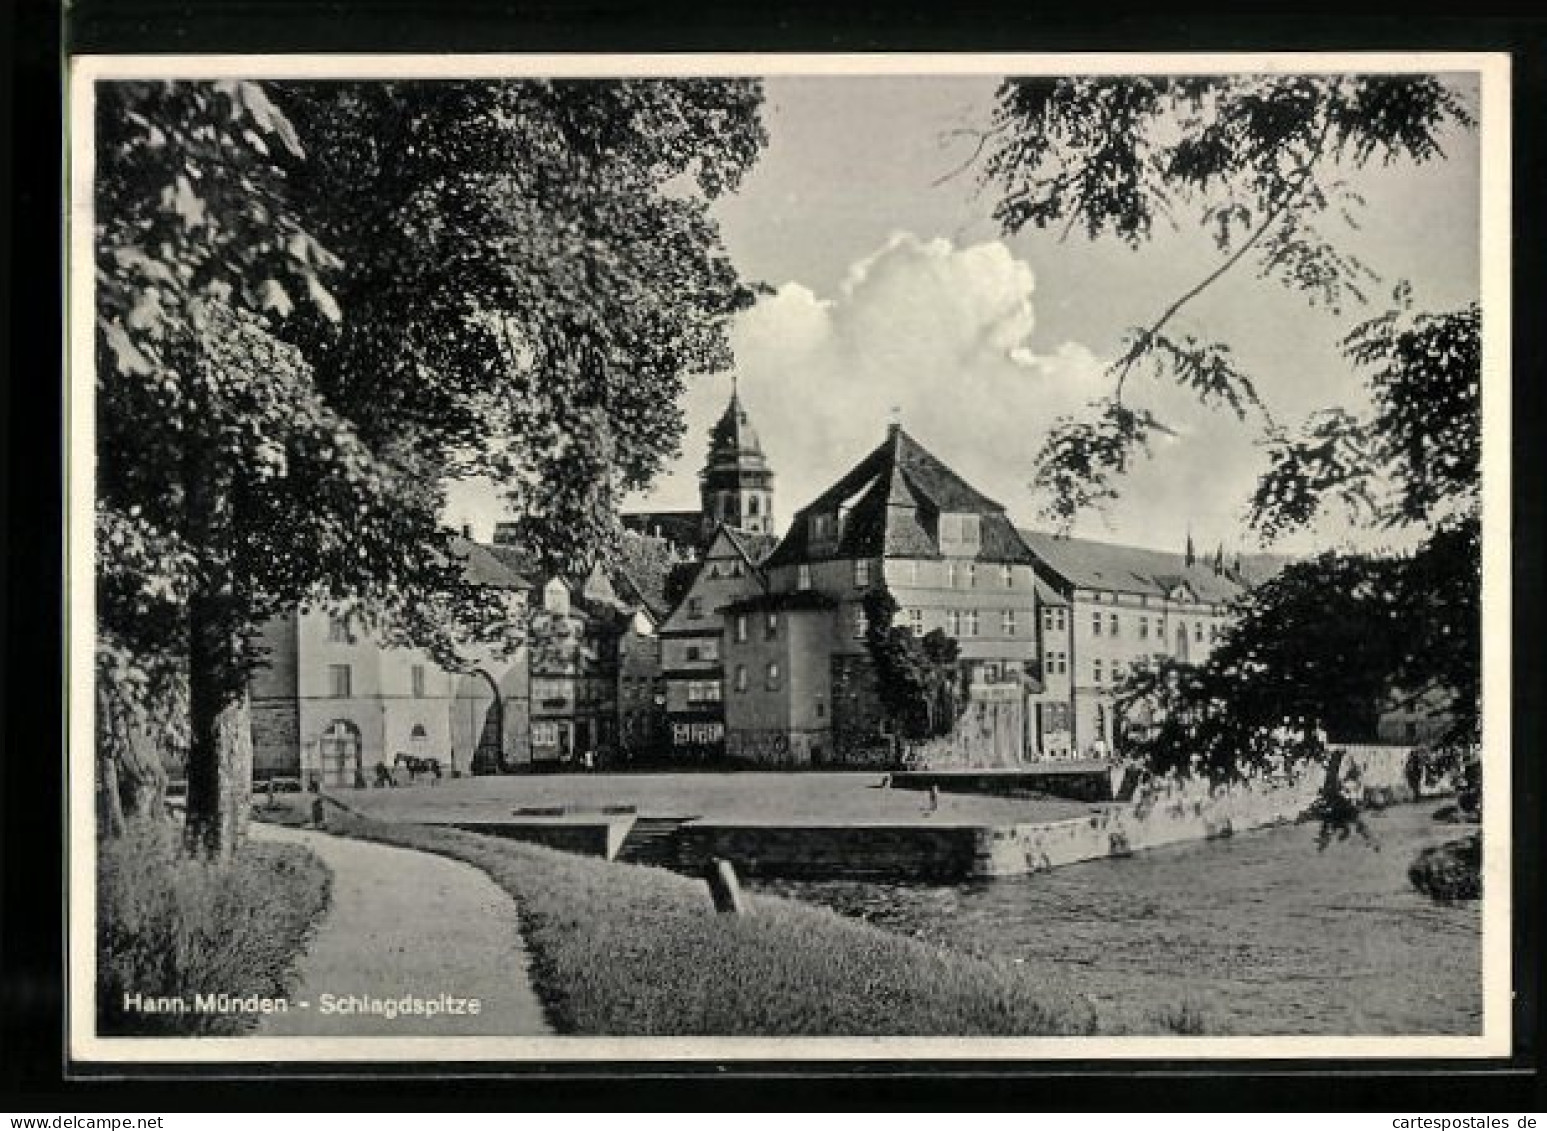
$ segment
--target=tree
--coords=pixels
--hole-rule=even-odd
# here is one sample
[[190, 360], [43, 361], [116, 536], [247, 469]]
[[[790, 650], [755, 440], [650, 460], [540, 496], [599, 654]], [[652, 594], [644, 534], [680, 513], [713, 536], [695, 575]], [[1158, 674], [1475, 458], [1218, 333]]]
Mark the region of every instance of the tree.
[[388, 639], [418, 642], [451, 667], [469, 641], [498, 638], [515, 620], [496, 598], [468, 581], [440, 517], [448, 478], [488, 472], [516, 496], [523, 529], [545, 564], [605, 553], [614, 493], [648, 480], [681, 431], [676, 398], [685, 376], [726, 360], [725, 319], [748, 298], [725, 259], [705, 201], [736, 182], [763, 144], [755, 82], [260, 85], [252, 83], [114, 83], [97, 88], [98, 613], [104, 652], [136, 673], [115, 688], [186, 687], [190, 839], [208, 851], [228, 851], [240, 835], [251, 774], [246, 679], [262, 658], [254, 638], [267, 617], [313, 601], [339, 603]]
[[919, 638], [911, 629], [893, 624], [899, 607], [890, 592], [879, 586], [866, 593], [863, 606], [866, 618], [865, 642], [875, 668], [881, 704], [904, 738], [915, 742], [950, 734], [960, 714], [961, 696], [960, 646], [956, 640], [938, 628]]
[[[994, 121], [982, 137], [985, 179], [1000, 190], [995, 215], [1007, 232], [1054, 226], [1144, 246], [1158, 222], [1194, 222], [1213, 233], [1220, 258], [1212, 269], [1131, 334], [1110, 368], [1113, 393], [1095, 404], [1092, 419], [1058, 421], [1038, 460], [1037, 481], [1052, 515], [1067, 524], [1080, 509], [1116, 495], [1116, 481], [1164, 424], [1135, 401], [1131, 378], [1140, 373], [1174, 381], [1260, 427], [1270, 461], [1252, 500], [1252, 522], [1268, 540], [1309, 522], [1334, 498], [1375, 528], [1424, 526], [1429, 537], [1411, 557], [1395, 561], [1329, 557], [1285, 575], [1280, 586], [1252, 603], [1195, 694], [1212, 699], [1228, 674], [1241, 718], [1253, 720], [1259, 658], [1285, 682], [1265, 697], [1314, 710], [1328, 725], [1368, 730], [1373, 677], [1416, 697], [1434, 689], [1447, 691], [1459, 741], [1476, 734], [1480, 657], [1480, 530], [1478, 500], [1481, 313], [1476, 304], [1451, 312], [1414, 313], [1406, 284], [1396, 287], [1394, 310], [1356, 325], [1342, 343], [1351, 367], [1367, 377], [1373, 410], [1362, 415], [1331, 405], [1293, 430], [1276, 420], [1258, 383], [1240, 367], [1229, 344], [1175, 331], [1176, 318], [1212, 286], [1250, 269], [1337, 313], [1365, 300], [1376, 274], [1337, 244], [1329, 220], [1355, 226], [1360, 202], [1344, 175], [1372, 163], [1436, 161], [1445, 132], [1474, 125], [1464, 101], [1439, 78], [1414, 74], [1010, 79], [1001, 87]], [[1366, 665], [1349, 671], [1350, 696], [1341, 702], [1313, 665], [1323, 647]], [[1346, 628], [1392, 631], [1377, 657]], [[1339, 610], [1345, 621], [1325, 616], [1318, 606]]]
[[980, 140], [984, 180], [1000, 191], [993, 215], [1009, 234], [1029, 226], [1082, 232], [1092, 239], [1110, 235], [1137, 249], [1150, 239], [1157, 221], [1194, 224], [1213, 233], [1220, 258], [1211, 270], [1130, 335], [1110, 369], [1112, 393], [1093, 404], [1092, 418], [1059, 420], [1039, 456], [1036, 484], [1052, 516], [1067, 524], [1081, 508], [1115, 496], [1115, 482], [1165, 424], [1134, 399], [1130, 378], [1141, 373], [1175, 382], [1271, 432], [1276, 425], [1256, 381], [1242, 369], [1229, 344], [1174, 330], [1176, 319], [1199, 296], [1229, 276], [1251, 269], [1338, 313], [1350, 303], [1363, 303], [1376, 274], [1334, 241], [1326, 224], [1339, 219], [1353, 226], [1361, 201], [1344, 179], [1345, 171], [1406, 158], [1420, 164], [1442, 157], [1441, 140], [1446, 130], [1473, 124], [1463, 99], [1437, 78], [1420, 75], [1247, 75], [1239, 76], [1014, 78], [1001, 85], [993, 121]]

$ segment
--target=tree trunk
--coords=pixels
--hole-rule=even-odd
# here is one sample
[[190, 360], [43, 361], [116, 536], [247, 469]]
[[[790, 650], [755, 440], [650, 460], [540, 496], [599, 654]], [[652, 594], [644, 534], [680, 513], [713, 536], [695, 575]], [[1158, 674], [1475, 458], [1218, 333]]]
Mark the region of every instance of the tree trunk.
[[99, 799], [99, 831], [107, 835], [121, 835], [128, 820], [144, 816], [163, 818], [165, 814], [167, 774], [165, 766], [166, 739], [158, 728], [136, 721], [136, 717], [107, 686], [99, 686], [97, 693], [96, 741], [97, 745], [97, 784]]
[[192, 848], [212, 856], [229, 856], [245, 837], [250, 813], [253, 749], [246, 686], [235, 661], [238, 642], [230, 638], [218, 616], [212, 615], [208, 598], [196, 598], [190, 602], [189, 743], [187, 766], [187, 840]]

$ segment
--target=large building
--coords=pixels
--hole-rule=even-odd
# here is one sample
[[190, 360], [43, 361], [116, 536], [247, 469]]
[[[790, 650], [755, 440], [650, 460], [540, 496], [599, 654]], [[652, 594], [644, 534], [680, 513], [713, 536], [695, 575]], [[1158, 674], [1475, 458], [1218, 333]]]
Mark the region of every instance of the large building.
[[[745, 606], [745, 616], [765, 610], [803, 646], [790, 649], [776, 681], [768, 669], [748, 673], [744, 691], [739, 671], [733, 671], [728, 718], [738, 717], [742, 695], [750, 708], [756, 701], [755, 685], [785, 700], [780, 714], [806, 723], [800, 742], [812, 761], [881, 762], [891, 757], [895, 744], [879, 700], [866, 641], [865, 595], [876, 587], [889, 591], [898, 606], [897, 622], [922, 635], [939, 628], [958, 641], [969, 700], [994, 705], [996, 760], [1018, 762], [1026, 758], [1024, 712], [1027, 690], [1040, 689], [1036, 585], [1033, 557], [998, 503], [981, 494], [895, 424], [880, 445], [794, 517], [789, 531], [765, 564], [769, 600]], [[773, 739], [750, 732], [738, 737], [733, 726], [732, 749], [757, 758]], [[760, 707], [760, 718], [776, 717]]]
[[1020, 535], [1036, 559], [1040, 576], [1062, 605], [1048, 604], [1043, 613], [1044, 655], [1047, 688], [1037, 707], [1043, 734], [1052, 735], [1067, 721], [1067, 748], [1077, 756], [1111, 751], [1115, 737], [1114, 701], [1119, 687], [1130, 672], [1167, 658], [1197, 664], [1206, 660], [1233, 619], [1233, 605], [1251, 585], [1271, 574], [1276, 560], [1259, 554], [1249, 568], [1240, 562], [1227, 567], [1222, 552], [1206, 563], [1191, 551], [1173, 553], [1060, 536], [1022, 529]]
[[333, 786], [359, 786], [375, 781], [377, 766], [392, 767], [400, 754], [435, 759], [450, 774], [464, 775], [625, 763], [653, 756], [665, 737], [656, 625], [661, 606], [642, 597], [653, 588], [622, 565], [576, 577], [551, 577], [538, 586], [534, 569], [517, 547], [482, 545], [462, 537], [452, 545], [470, 580], [511, 599], [524, 631], [522, 645], [508, 653], [482, 648], [458, 671], [447, 670], [419, 650], [384, 644], [327, 608], [300, 610], [272, 621], [263, 632], [270, 662], [250, 681], [256, 777], [298, 776]]
[[[527, 648], [505, 657], [489, 649], [462, 672], [447, 671], [417, 649], [381, 646], [363, 627], [327, 608], [307, 608], [271, 620], [262, 634], [269, 661], [249, 682], [254, 744], [254, 772], [257, 777], [296, 776], [334, 786], [356, 786], [372, 779], [377, 764], [391, 765], [399, 754], [436, 759], [455, 773], [493, 772], [527, 760]], [[518, 608], [524, 607], [532, 583], [508, 567], [490, 549], [464, 539], [453, 545], [471, 581], [510, 594]]]

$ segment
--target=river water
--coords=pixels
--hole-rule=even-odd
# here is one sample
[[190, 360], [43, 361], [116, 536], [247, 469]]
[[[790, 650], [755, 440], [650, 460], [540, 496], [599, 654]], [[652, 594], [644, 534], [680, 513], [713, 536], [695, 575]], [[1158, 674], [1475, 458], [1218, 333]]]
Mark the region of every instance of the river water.
[[1200, 1011], [1209, 1034], [1475, 1034], [1481, 1029], [1480, 911], [1477, 903], [1437, 905], [1411, 888], [1405, 870], [1421, 849], [1468, 831], [1431, 820], [1437, 803], [1424, 803], [1368, 815], [1379, 852], [1354, 838], [1317, 852], [1314, 824], [1289, 826], [1065, 867], [1030, 876], [943, 887], [847, 881], [767, 881], [759, 887], [859, 916], [879, 926], [970, 952], [1007, 957], [1095, 999], [1145, 1011], [1188, 1005]]

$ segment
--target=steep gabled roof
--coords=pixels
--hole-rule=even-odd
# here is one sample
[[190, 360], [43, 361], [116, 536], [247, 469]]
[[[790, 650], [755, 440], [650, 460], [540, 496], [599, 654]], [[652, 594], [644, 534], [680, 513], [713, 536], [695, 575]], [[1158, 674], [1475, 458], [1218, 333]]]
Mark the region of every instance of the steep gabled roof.
[[812, 560], [808, 518], [849, 507], [837, 544], [820, 556], [845, 558], [878, 556], [927, 558], [942, 556], [930, 526], [941, 512], [980, 515], [979, 561], [1026, 562], [1032, 558], [998, 503], [979, 492], [903, 430], [893, 426], [884, 442], [795, 516], [787, 535], [767, 562], [772, 566]]
[[470, 583], [489, 587], [516, 590], [529, 590], [533, 588], [529, 571], [514, 561], [508, 560], [503, 547], [487, 546], [458, 535], [450, 540], [449, 551], [452, 556], [463, 563], [464, 576]]
[[1070, 587], [1164, 596], [1183, 583], [1203, 602], [1218, 604], [1231, 602], [1244, 592], [1243, 586], [1228, 576], [1215, 573], [1212, 566], [1199, 562], [1187, 566], [1184, 555], [1021, 529], [1020, 535], [1040, 562]]
[[777, 535], [749, 532], [723, 524], [722, 529], [754, 569], [759, 568], [781, 541]]
[[700, 541], [703, 519], [701, 510], [687, 510], [632, 512], [620, 515], [621, 525], [644, 536], [662, 537], [685, 547], [696, 547]]

